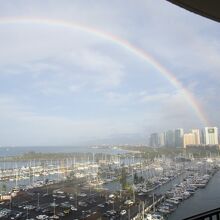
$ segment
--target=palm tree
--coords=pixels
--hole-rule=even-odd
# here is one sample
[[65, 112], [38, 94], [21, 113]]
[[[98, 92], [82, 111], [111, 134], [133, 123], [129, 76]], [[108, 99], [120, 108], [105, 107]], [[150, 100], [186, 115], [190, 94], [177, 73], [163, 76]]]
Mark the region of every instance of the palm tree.
[[124, 166], [123, 165], [121, 172], [120, 181], [123, 191], [126, 187], [127, 183], [127, 179], [126, 170]]
[[6, 184], [2, 184], [2, 192], [4, 192], [4, 194], [7, 190], [7, 185]]

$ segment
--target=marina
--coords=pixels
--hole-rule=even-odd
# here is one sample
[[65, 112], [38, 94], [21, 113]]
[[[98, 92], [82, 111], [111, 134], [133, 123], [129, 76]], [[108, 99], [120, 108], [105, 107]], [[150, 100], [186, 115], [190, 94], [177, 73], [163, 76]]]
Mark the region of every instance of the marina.
[[[186, 162], [178, 162], [174, 159], [163, 157], [157, 157], [152, 160], [141, 158], [140, 156], [131, 154], [121, 156], [119, 155], [107, 155], [100, 158], [93, 154], [93, 156], [84, 160], [69, 157], [65, 159], [47, 161], [37, 160], [26, 162], [13, 162], [10, 167], [3, 164], [9, 162], [1, 162], [1, 179], [1, 196], [3, 204], [9, 204], [4, 208], [13, 206], [13, 202], [20, 198], [26, 197], [30, 194], [39, 195], [39, 200], [43, 200], [46, 206], [53, 202], [53, 198], [59, 198], [60, 204], [66, 202], [74, 207], [69, 210], [69, 214], [65, 214], [59, 218], [69, 219], [69, 217], [76, 213], [72, 209], [76, 208], [78, 215], [89, 208], [89, 210], [94, 210], [96, 218], [92, 215], [88, 215], [83, 219], [98, 219], [98, 217], [102, 219], [118, 219], [118, 215], [122, 219], [143, 219], [147, 220], [164, 219], [171, 219], [182, 205], [186, 204], [200, 191], [205, 189], [217, 171], [219, 166], [219, 158], [214, 158], [192, 159]], [[93, 195], [93, 201], [101, 199], [100, 204], [94, 203], [91, 208], [88, 204], [89, 195]], [[35, 211], [35, 201], [29, 200], [28, 204], [34, 206], [34, 209], [30, 208], [30, 215], [37, 216]], [[69, 188], [70, 181], [75, 185], [80, 183], [80, 187]], [[8, 213], [3, 210], [2, 219], [11, 214], [11, 210]], [[17, 207], [18, 211], [23, 213], [21, 209]], [[43, 195], [47, 195], [48, 199], [44, 198]], [[60, 210], [59, 216], [64, 210]], [[61, 193], [53, 193], [61, 191]], [[106, 201], [108, 205], [104, 205]], [[77, 207], [81, 207], [79, 211]]]
[[0, 14], [0, 167], [0, 220], [208, 220], [220, 220], [220, 119], [219, 114], [220, 104], [220, 61], [219, 25], [220, 19], [220, 0], [207, 1], [189, 0], [105, 1], [50, 1], [1, 1]]
[[220, 172], [217, 172], [209, 182], [205, 188], [199, 189], [198, 189], [196, 193], [186, 201], [182, 202], [179, 206], [177, 210], [169, 216], [168, 220], [173, 220], [185, 218], [192, 216], [198, 213], [204, 212], [213, 209], [218, 208], [220, 203], [220, 197], [218, 193], [220, 181]]

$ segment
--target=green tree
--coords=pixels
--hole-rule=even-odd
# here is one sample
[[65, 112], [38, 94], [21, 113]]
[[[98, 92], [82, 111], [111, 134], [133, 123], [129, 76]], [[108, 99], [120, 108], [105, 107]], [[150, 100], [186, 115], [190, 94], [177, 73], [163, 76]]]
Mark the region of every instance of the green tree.
[[67, 179], [70, 180], [74, 180], [75, 176], [74, 170], [73, 172], [72, 170], [69, 174]]
[[134, 178], [134, 184], [136, 184], [140, 181], [138, 181], [139, 179], [137, 173], [135, 171]]
[[2, 192], [4, 192], [4, 194], [7, 190], [7, 185], [6, 184], [2, 184]]
[[139, 182], [139, 183], [143, 183], [145, 180], [142, 175], [141, 177], [140, 175]]
[[126, 170], [124, 166], [123, 165], [121, 172], [120, 182], [121, 184], [122, 189], [125, 190], [127, 185], [127, 179]]

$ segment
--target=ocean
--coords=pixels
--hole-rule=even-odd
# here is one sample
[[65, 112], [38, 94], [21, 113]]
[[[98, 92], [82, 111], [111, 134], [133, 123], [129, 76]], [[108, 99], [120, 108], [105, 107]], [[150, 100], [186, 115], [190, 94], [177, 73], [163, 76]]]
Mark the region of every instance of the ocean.
[[125, 150], [109, 148], [94, 148], [87, 146], [72, 146], [74, 147], [68, 146], [58, 146], [54, 147], [42, 146], [38, 147], [34, 146], [35, 147], [0, 147], [0, 156], [3, 157], [12, 156], [16, 156], [33, 151], [37, 153], [37, 152], [46, 153], [52, 153], [50, 152], [57, 153], [71, 153], [75, 152], [84, 153], [97, 153], [114, 154], [118, 154], [126, 152]]

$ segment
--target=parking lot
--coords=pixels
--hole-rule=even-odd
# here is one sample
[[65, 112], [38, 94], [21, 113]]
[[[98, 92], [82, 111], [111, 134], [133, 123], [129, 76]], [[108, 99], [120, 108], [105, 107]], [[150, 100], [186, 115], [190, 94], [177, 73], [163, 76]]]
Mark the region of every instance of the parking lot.
[[1, 204], [0, 217], [2, 219], [67, 219], [89, 219], [126, 219], [133, 216], [140, 209], [140, 205], [136, 201], [136, 205], [127, 195], [111, 194], [106, 191], [100, 191], [94, 190], [81, 183], [68, 183], [53, 184], [48, 188], [44, 187], [32, 189], [25, 191], [21, 191], [12, 201], [8, 201]]

